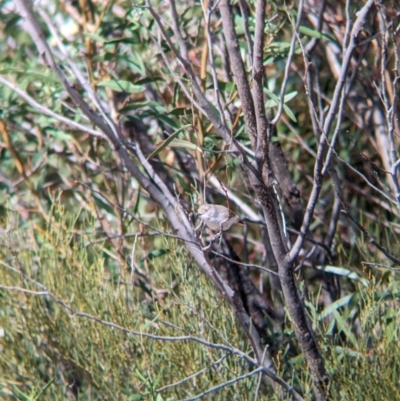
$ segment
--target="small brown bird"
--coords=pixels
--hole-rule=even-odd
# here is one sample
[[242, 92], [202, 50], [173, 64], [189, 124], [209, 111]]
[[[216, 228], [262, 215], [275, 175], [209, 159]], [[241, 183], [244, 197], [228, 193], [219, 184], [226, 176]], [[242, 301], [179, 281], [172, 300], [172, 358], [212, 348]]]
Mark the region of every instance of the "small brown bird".
[[232, 225], [236, 223], [242, 223], [240, 219], [229, 209], [222, 205], [204, 204], [199, 207], [198, 211], [198, 215], [201, 220], [205, 222], [205, 223], [211, 230], [216, 231], [224, 231], [229, 230]]

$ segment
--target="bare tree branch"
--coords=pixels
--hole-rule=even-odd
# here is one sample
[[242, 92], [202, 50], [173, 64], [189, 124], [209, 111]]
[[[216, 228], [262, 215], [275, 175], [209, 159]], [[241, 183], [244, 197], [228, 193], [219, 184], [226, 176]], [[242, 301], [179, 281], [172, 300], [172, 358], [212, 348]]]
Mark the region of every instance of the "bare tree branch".
[[239, 51], [239, 45], [235, 31], [230, 4], [229, 0], [221, 0], [219, 6], [220, 11], [224, 28], [224, 33], [230, 59], [230, 66], [232, 70], [238, 90], [242, 105], [246, 127], [254, 149], [257, 139], [257, 131], [255, 110], [248, 80], [243, 61]]
[[271, 122], [274, 126], [279, 120], [283, 111], [284, 99], [287, 84], [289, 77], [289, 73], [292, 59], [294, 54], [296, 41], [299, 27], [300, 27], [303, 7], [303, 0], [299, 0], [298, 11], [296, 26], [295, 24], [294, 29], [294, 33], [292, 36], [291, 42], [284, 72], [284, 77], [281, 86], [280, 96], [280, 100], [277, 113]]
[[302, 247], [303, 241], [311, 222], [315, 207], [317, 203], [323, 180], [322, 170], [326, 153], [326, 143], [331, 127], [336, 115], [340, 102], [341, 94], [344, 89], [346, 78], [350, 65], [353, 52], [357, 46], [357, 41], [370, 10], [374, 4], [374, 0], [368, 0], [367, 2], [359, 12], [353, 27], [349, 45], [345, 52], [339, 78], [335, 88], [334, 94], [329, 112], [324, 123], [319, 142], [317, 156], [314, 173], [314, 183], [307, 206], [302, 226], [300, 230], [301, 234], [297, 239], [290, 252], [290, 260], [295, 260]]
[[35, 109], [46, 115], [47, 115], [73, 128], [89, 134], [95, 137], [106, 138], [104, 134], [91, 128], [76, 122], [58, 114], [49, 109], [42, 105], [37, 102], [24, 91], [19, 88], [18, 87], [1, 76], [0, 77], [0, 82], [5, 85], [11, 89], [29, 104]]

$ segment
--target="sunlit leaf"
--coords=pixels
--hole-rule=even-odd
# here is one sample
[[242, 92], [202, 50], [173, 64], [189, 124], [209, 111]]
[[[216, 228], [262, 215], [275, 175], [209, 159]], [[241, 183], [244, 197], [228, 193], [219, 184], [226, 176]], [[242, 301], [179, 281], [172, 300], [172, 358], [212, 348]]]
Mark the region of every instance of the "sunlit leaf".
[[354, 294], [349, 294], [337, 300], [324, 309], [318, 316], [318, 320], [321, 320], [325, 318], [336, 310], [337, 310], [344, 306], [348, 305], [354, 296]]
[[328, 41], [331, 42], [336, 42], [334, 38], [328, 35], [318, 31], [302, 25], [299, 28], [299, 32], [307, 36], [312, 37], [319, 39], [323, 39]]
[[191, 124], [189, 124], [182, 127], [176, 131], [172, 134], [165, 140], [149, 155], [147, 159], [150, 159], [154, 157], [168, 146], [169, 146], [174, 139], [183, 131], [185, 130], [191, 126]]
[[102, 87], [110, 88], [111, 89], [118, 92], [139, 93], [143, 92], [146, 88], [142, 85], [136, 85], [131, 83], [131, 82], [123, 80], [104, 80], [106, 81], [101, 81], [97, 83], [97, 86]]
[[153, 101], [147, 101], [145, 102], [135, 102], [124, 107], [119, 110], [119, 113], [123, 114], [132, 111], [145, 108], [149, 108], [151, 110], [155, 112], [155, 114], [165, 113], [166, 112], [166, 108], [161, 104]]

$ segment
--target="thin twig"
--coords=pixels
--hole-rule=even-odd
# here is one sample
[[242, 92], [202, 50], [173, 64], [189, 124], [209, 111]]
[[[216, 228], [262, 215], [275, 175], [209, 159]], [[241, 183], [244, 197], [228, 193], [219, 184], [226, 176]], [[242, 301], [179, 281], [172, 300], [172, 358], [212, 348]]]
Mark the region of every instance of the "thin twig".
[[248, 10], [249, 6], [246, 2], [245, 0], [239, 0], [239, 5], [241, 12], [241, 13], [243, 20], [244, 31], [248, 49], [248, 60], [251, 68], [253, 65], [253, 43], [249, 29], [249, 14]]
[[106, 138], [104, 134], [89, 127], [85, 126], [63, 116], [56, 113], [37, 102], [24, 91], [19, 88], [14, 84], [5, 79], [3, 76], [0, 76], [0, 83], [4, 84], [15, 92], [19, 96], [23, 99], [29, 104], [36, 110], [61, 122], [73, 128], [89, 134], [95, 137]]
[[276, 272], [272, 270], [259, 265], [246, 263], [240, 262], [236, 260], [234, 260], [218, 252], [212, 250], [211, 252], [216, 255], [232, 263], [243, 266], [256, 269], [267, 272], [276, 276], [278, 276], [280, 275]]
[[117, 126], [114, 122], [108, 115], [104, 105], [102, 104], [93, 88], [85, 78], [78, 67], [73, 61], [69, 55], [63, 43], [53, 22], [46, 12], [39, 6], [38, 7], [39, 13], [45, 22], [53, 36], [62, 55], [67, 62], [75, 77], [79, 83], [85, 90], [91, 100], [96, 106], [101, 115], [108, 126], [111, 130], [116, 139], [119, 137]]
[[203, 373], [217, 366], [223, 362], [230, 354], [226, 354], [218, 360], [214, 362], [210, 365], [203, 369], [189, 376], [188, 376], [181, 380], [177, 382], [169, 384], [163, 387], [156, 390], [156, 393], [160, 393], [172, 387], [175, 387], [184, 383], [189, 380], [193, 379], [197, 377]]
[[284, 73], [284, 77], [281, 86], [279, 107], [277, 113], [271, 122], [272, 125], [276, 125], [280, 118], [283, 111], [284, 99], [287, 84], [289, 77], [289, 72], [291, 67], [293, 55], [294, 55], [296, 41], [298, 33], [299, 27], [300, 27], [303, 8], [303, 0], [300, 0], [299, 3], [298, 8], [297, 21], [294, 27], [294, 32], [292, 36], [290, 47], [288, 54], [288, 58], [286, 62]]
[[[395, 263], [400, 266], [400, 259], [399, 259], [393, 255], [384, 247], [377, 242], [373, 235], [360, 224], [357, 219], [354, 218], [348, 210], [346, 205], [344, 205], [346, 209], [341, 211], [357, 226], [357, 227], [360, 231], [364, 233], [369, 239], [369, 242], [374, 245], [388, 258]], [[343, 200], [342, 203], [343, 204]]]
[[254, 370], [253, 371], [241, 376], [235, 377], [235, 378], [210, 388], [204, 392], [193, 397], [183, 399], [182, 401], [194, 401], [203, 398], [224, 388], [225, 387], [232, 385], [238, 382], [238, 381], [246, 379], [251, 377], [258, 373], [262, 372], [262, 368], [258, 368]]
[[221, 100], [215, 64], [213, 50], [214, 49], [213, 44], [211, 28], [211, 18], [212, 12], [211, 8], [205, 9], [204, 3], [205, 2], [201, 1], [207, 30], [207, 36], [209, 51], [208, 50], [211, 72], [213, 80], [214, 91], [218, 112], [219, 110], [221, 123], [226, 126], [226, 129], [228, 129], [226, 122], [225, 116]]
[[370, 10], [374, 4], [374, 0], [369, 0], [358, 13], [357, 19], [354, 24], [349, 45], [344, 55], [340, 74], [334, 92], [330, 109], [325, 121], [319, 142], [317, 157], [315, 164], [314, 177], [314, 184], [310, 195], [302, 225], [299, 235], [289, 254], [289, 260], [294, 261], [302, 247], [305, 235], [311, 223], [312, 218], [319, 196], [322, 186], [323, 178], [322, 171], [326, 150], [326, 140], [329, 134], [333, 122], [337, 115], [337, 111], [340, 103], [341, 95], [345, 85], [348, 70], [350, 66], [353, 52], [357, 46], [357, 41]]

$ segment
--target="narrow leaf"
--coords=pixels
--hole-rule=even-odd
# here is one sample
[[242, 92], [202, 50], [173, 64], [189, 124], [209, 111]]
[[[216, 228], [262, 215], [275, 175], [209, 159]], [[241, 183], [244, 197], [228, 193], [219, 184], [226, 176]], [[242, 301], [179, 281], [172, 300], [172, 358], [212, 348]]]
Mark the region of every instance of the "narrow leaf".
[[176, 131], [172, 134], [157, 147], [147, 158], [147, 160], [148, 160], [154, 157], [169, 145], [179, 134], [179, 133], [188, 128], [191, 127], [191, 124], [189, 124], [182, 127]]
[[324, 309], [318, 316], [318, 320], [322, 320], [330, 314], [342, 307], [349, 304], [354, 295], [355, 294], [350, 294], [348, 295], [343, 297], [337, 300]]
[[351, 331], [351, 330], [338, 311], [333, 311], [333, 314], [336, 321], [340, 330], [344, 332], [348, 340], [352, 343], [355, 348], [358, 348], [358, 343], [354, 335]]
[[323, 39], [328, 41], [336, 43], [335, 42], [334, 38], [333, 38], [330, 36], [318, 31], [305, 26], [300, 26], [299, 28], [299, 32], [307, 36], [312, 37], [319, 39]]
[[124, 80], [104, 80], [106, 81], [101, 81], [97, 83], [97, 86], [103, 87], [107, 87], [113, 90], [118, 92], [139, 93], [143, 92], [145, 89], [145, 87], [141, 85], [135, 85], [128, 81]]
[[202, 153], [202, 149], [198, 146], [197, 145], [185, 140], [176, 140], [170, 144], [170, 147], [181, 148], [189, 149], [198, 151]]

